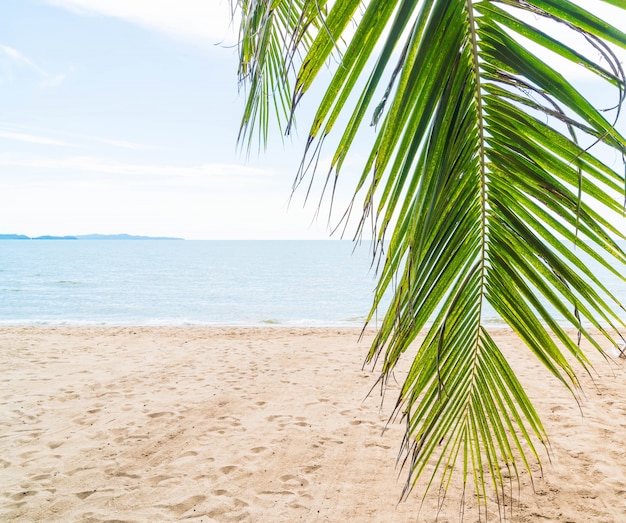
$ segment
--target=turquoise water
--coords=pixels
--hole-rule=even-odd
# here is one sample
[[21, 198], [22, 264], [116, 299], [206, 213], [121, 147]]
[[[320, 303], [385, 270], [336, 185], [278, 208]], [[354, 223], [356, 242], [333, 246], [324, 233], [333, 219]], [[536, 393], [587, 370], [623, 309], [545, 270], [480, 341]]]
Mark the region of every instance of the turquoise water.
[[[0, 324], [16, 325], [328, 325], [362, 326], [371, 304], [375, 282], [368, 242], [359, 247], [348, 241], [82, 241], [0, 241]], [[626, 304], [626, 285], [597, 267], [621, 301]], [[492, 312], [490, 322], [499, 323]]]
[[248, 325], [271, 324], [302, 325], [361, 325], [369, 311], [374, 285], [367, 245], [354, 251], [354, 243], [339, 241], [4, 241], [0, 242], [0, 324], [179, 325]]

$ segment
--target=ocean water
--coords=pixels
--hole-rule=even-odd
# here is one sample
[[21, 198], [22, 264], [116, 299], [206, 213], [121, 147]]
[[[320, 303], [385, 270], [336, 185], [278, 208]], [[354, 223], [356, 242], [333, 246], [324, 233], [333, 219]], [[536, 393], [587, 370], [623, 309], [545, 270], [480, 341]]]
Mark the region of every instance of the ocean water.
[[357, 250], [352, 242], [342, 241], [166, 241], [90, 240], [18, 241], [0, 241], [0, 324], [95, 325], [362, 325], [371, 305], [375, 283], [367, 244]]
[[[362, 326], [371, 306], [375, 281], [368, 242], [358, 246], [348, 241], [119, 241], [112, 240], [41, 241], [0, 241], [0, 325], [253, 325]], [[626, 284], [597, 267], [617, 296], [626, 304]], [[499, 324], [496, 315], [488, 311], [488, 321]]]

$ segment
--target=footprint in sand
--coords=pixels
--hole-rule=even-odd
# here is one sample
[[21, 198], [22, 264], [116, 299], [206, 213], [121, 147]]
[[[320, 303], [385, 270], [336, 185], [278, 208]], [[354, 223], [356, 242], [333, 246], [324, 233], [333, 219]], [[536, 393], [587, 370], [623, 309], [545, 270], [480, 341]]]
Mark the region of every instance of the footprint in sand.
[[179, 517], [188, 511], [192, 509], [197, 505], [203, 502], [207, 499], [205, 495], [196, 495], [190, 497], [179, 503], [172, 505], [165, 506], [161, 505], [159, 506], [167, 509], [167, 510], [173, 513]]
[[95, 490], [90, 490], [92, 491], [88, 491], [78, 492], [74, 493], [75, 496], [82, 500], [84, 500], [95, 493], [97, 491]]
[[216, 426], [210, 427], [207, 430], [207, 432], [216, 432], [220, 434], [223, 434], [229, 431], [246, 432], [247, 428], [243, 427], [239, 419], [235, 417], [231, 416], [221, 416], [215, 419], [219, 422]]
[[95, 470], [97, 470], [96, 467], [80, 467], [78, 468], [67, 472], [67, 476], [71, 477], [75, 475], [76, 474], [86, 473], [90, 473]]
[[174, 459], [171, 463], [172, 465], [181, 466], [188, 464], [195, 463], [199, 454], [198, 452], [191, 450], [184, 452], [178, 457]]
[[27, 497], [29, 497], [37, 494], [37, 492], [35, 491], [30, 490], [28, 491], [24, 491], [11, 495], [10, 498], [16, 501], [20, 501]]
[[255, 460], [257, 459], [270, 450], [268, 447], [258, 446], [260, 447], [254, 447], [250, 449], [245, 457], [245, 459], [250, 460]]
[[285, 415], [271, 415], [266, 418], [266, 420], [272, 422], [276, 421], [280, 422], [283, 421], [287, 421], [291, 419], [291, 416]]
[[156, 475], [158, 476], [154, 476], [147, 479], [148, 484], [153, 487], [158, 486], [167, 481], [171, 479], [175, 479], [175, 476], [167, 475]]
[[[283, 429], [292, 423], [293, 416], [289, 415], [272, 415], [265, 418], [269, 422], [274, 422], [278, 423], [279, 429]], [[309, 424], [301, 420], [304, 420], [307, 418], [298, 417], [296, 420], [300, 420], [292, 424], [299, 426], [309, 426]]]
[[386, 450], [390, 449], [391, 448], [390, 446], [378, 443], [367, 443], [364, 445], [366, 448], [377, 447]]
[[220, 503], [220, 506], [206, 513], [205, 515], [214, 520], [221, 521], [249, 521], [249, 511], [245, 509], [250, 505], [243, 500], [236, 498], [232, 498], [226, 503]]
[[156, 412], [150, 413], [149, 412], [148, 417], [155, 419], [153, 418], [156, 418], [164, 416], [172, 416], [174, 413], [168, 411], [165, 411], [161, 412]]
[[272, 497], [277, 496], [294, 496], [298, 495], [294, 492], [289, 490], [265, 490], [267, 491], [262, 491], [258, 492], [259, 497], [260, 496], [268, 496]]
[[290, 488], [307, 487], [309, 483], [307, 480], [296, 475], [287, 474], [280, 477], [281, 482], [283, 482], [284, 486]]
[[52, 479], [52, 475], [50, 474], [39, 474], [31, 477], [29, 478], [33, 480], [33, 481], [44, 482], [50, 481]]
[[323, 437], [319, 439], [319, 444], [324, 445], [328, 443], [338, 444], [339, 445], [343, 445], [345, 441], [338, 439], [326, 437]]

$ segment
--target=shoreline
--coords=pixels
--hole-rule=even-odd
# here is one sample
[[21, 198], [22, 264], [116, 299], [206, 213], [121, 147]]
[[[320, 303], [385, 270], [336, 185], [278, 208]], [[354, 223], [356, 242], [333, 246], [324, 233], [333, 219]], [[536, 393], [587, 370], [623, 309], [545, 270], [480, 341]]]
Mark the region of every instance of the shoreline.
[[[406, 475], [395, 467], [404, 426], [388, 422], [395, 399], [394, 384], [382, 402], [378, 389], [372, 391], [378, 372], [362, 365], [374, 330], [369, 328], [359, 344], [359, 327], [267, 326], [164, 326], [0, 326], [0, 375], [3, 382], [0, 404], [0, 470], [3, 474], [0, 519], [14, 521], [80, 521], [293, 522], [416, 522], [433, 522], [438, 502], [434, 490], [422, 505], [419, 489], [398, 504]], [[507, 520], [513, 523], [587, 521], [595, 523], [626, 520], [626, 458], [622, 451], [626, 417], [626, 360], [608, 360], [590, 352], [596, 375], [579, 374], [584, 392], [580, 408], [570, 393], [549, 375], [508, 329], [491, 331], [533, 400], [551, 438], [552, 462], [542, 454], [543, 476], [535, 466], [534, 491], [527, 474], [521, 471], [521, 490], [507, 506]], [[462, 488], [453, 482], [438, 521], [457, 521]], [[465, 521], [475, 521], [475, 504], [468, 493], [465, 500]], [[489, 517], [497, 519], [497, 507], [491, 502]]]

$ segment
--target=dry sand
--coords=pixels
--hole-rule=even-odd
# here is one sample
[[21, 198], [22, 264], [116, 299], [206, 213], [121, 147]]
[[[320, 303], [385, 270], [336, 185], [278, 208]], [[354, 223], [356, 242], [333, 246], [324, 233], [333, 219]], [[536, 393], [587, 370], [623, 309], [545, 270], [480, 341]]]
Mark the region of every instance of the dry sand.
[[[396, 423], [382, 435], [394, 399], [392, 393], [383, 405], [377, 392], [366, 398], [377, 373], [361, 369], [368, 342], [357, 343], [358, 331], [337, 329], [248, 328], [68, 328], [0, 327], [0, 520], [30, 522], [228, 522], [434, 522], [436, 499], [428, 498], [422, 507], [419, 492], [398, 504], [404, 478], [394, 467], [403, 429]], [[582, 409], [505, 330], [493, 332], [529, 389], [552, 439], [552, 462], [544, 461], [544, 474], [535, 478], [534, 491], [525, 473], [507, 519], [512, 522], [625, 522], [626, 514], [626, 359], [605, 361], [598, 355], [593, 356], [598, 377], [582, 376], [585, 392]], [[438, 521], [458, 521], [459, 490], [453, 487]], [[467, 500], [465, 522], [478, 520], [471, 499]]]

